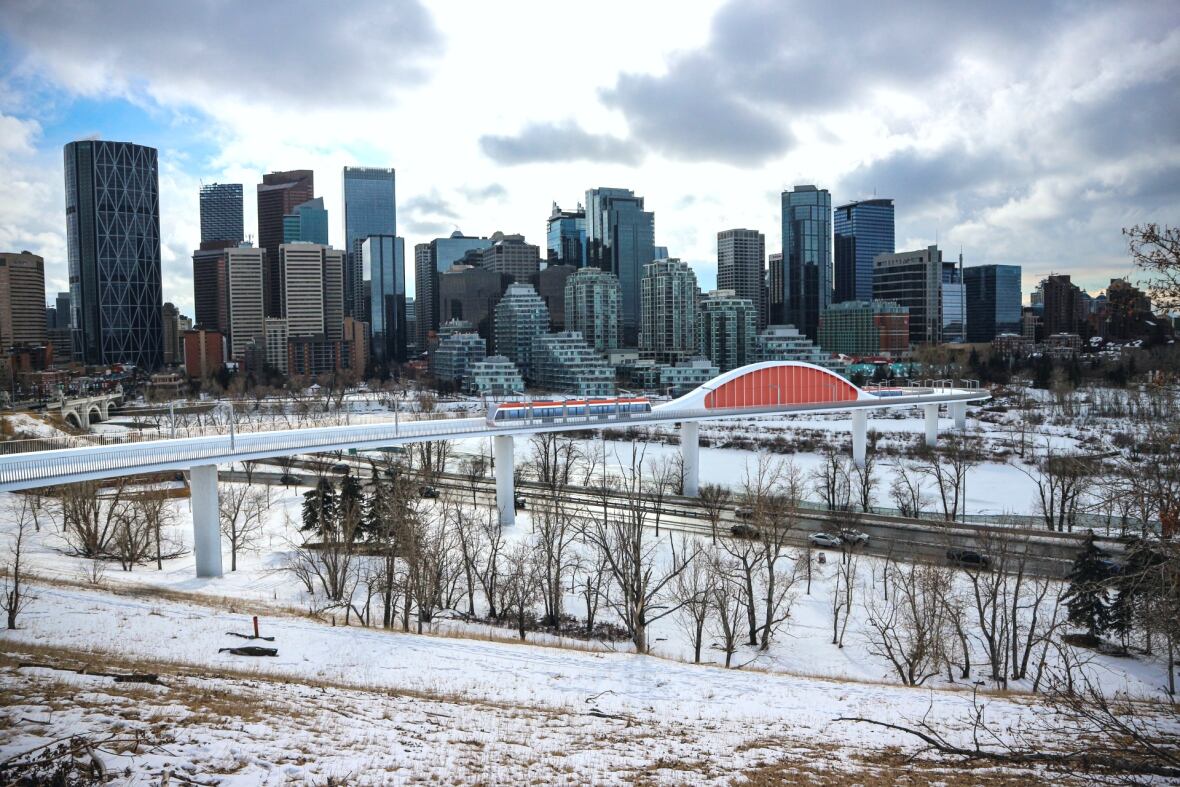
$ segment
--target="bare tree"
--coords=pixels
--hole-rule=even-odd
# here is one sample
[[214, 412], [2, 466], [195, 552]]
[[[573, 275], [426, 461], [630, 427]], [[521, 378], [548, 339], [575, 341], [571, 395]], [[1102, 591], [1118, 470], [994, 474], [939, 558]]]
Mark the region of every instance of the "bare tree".
[[61, 486], [56, 489], [63, 532], [67, 542], [77, 555], [92, 558], [106, 556], [113, 553], [113, 543], [126, 509], [124, 497], [126, 478], [121, 478], [111, 487], [102, 487], [96, 482], [82, 482]]
[[742, 634], [742, 620], [745, 606], [744, 591], [739, 575], [733, 570], [734, 564], [714, 553], [710, 570], [714, 577], [712, 585], [712, 605], [715, 612], [714, 620], [721, 643], [721, 648], [725, 655], [725, 668], [731, 667], [733, 654], [737, 652]]
[[680, 480], [680, 471], [672, 461], [665, 457], [653, 462], [647, 475], [646, 485], [646, 495], [651, 508], [655, 534], [658, 539], [660, 533], [660, 523], [666, 498], [675, 491], [676, 487]]
[[245, 484], [222, 484], [219, 493], [219, 514], [221, 533], [228, 540], [231, 551], [231, 571], [236, 571], [239, 552], [255, 547], [262, 535], [266, 506], [264, 490]]
[[761, 564], [764, 570], [764, 605], [760, 635], [760, 650], [768, 650], [773, 632], [789, 617], [792, 599], [792, 589], [797, 578], [797, 563], [792, 563], [791, 570], [783, 570], [780, 566], [790, 535], [799, 528], [798, 501], [803, 497], [805, 485], [803, 474], [793, 463], [772, 459], [764, 455], [759, 458], [756, 471], [751, 473], [747, 470], [744, 486], [745, 498], [752, 503], [752, 510], [761, 549]]
[[28, 546], [27, 541], [35, 527], [32, 506], [28, 494], [16, 494], [10, 498], [7, 507], [8, 518], [16, 525], [9, 544], [9, 557], [0, 568], [0, 606], [6, 614], [6, 624], [8, 629], [12, 630], [17, 628], [19, 614], [36, 598], [28, 592], [26, 582], [25, 551]]
[[925, 509], [929, 501], [923, 492], [920, 469], [915, 465], [910, 465], [899, 461], [896, 467], [896, 472], [890, 486], [890, 497], [901, 516], [917, 518]]
[[845, 635], [852, 609], [857, 579], [858, 556], [849, 550], [842, 560], [835, 563], [830, 603], [833, 623], [833, 635], [832, 644], [843, 648]]
[[969, 469], [979, 463], [961, 439], [953, 436], [948, 438], [943, 446], [925, 451], [924, 464], [920, 465], [919, 472], [933, 481], [946, 521], [955, 521], [960, 512], [965, 510], [966, 479]]
[[527, 631], [532, 619], [533, 606], [538, 599], [541, 583], [534, 550], [526, 543], [516, 542], [502, 553], [503, 577], [500, 589], [502, 615], [514, 620], [520, 640], [525, 640]]
[[1164, 311], [1180, 309], [1180, 228], [1150, 223], [1122, 230], [1128, 240], [1129, 250], [1135, 265], [1147, 275], [1146, 283], [1155, 308]]
[[536, 545], [544, 606], [544, 623], [555, 628], [561, 628], [566, 579], [573, 567], [576, 554], [572, 545], [578, 533], [568, 509], [562, 497], [556, 495], [539, 499], [533, 508], [531, 519], [534, 531], [537, 537]]
[[581, 454], [577, 441], [555, 432], [541, 432], [532, 436], [530, 442], [532, 449], [532, 469], [538, 481], [551, 490], [555, 490], [570, 485], [576, 466]]
[[1093, 472], [1092, 463], [1081, 455], [1055, 453], [1051, 443], [1047, 438], [1044, 449], [1044, 458], [1029, 471], [1018, 463], [1017, 467], [1035, 483], [1038, 491], [1038, 509], [1047, 528], [1052, 531], [1067, 532], [1073, 531], [1082, 498], [1087, 489]]
[[892, 575], [893, 593], [883, 599], [873, 595], [866, 596], [865, 605], [867, 625], [866, 639], [869, 652], [888, 660], [906, 686], [920, 685], [938, 673], [947, 659], [945, 650], [948, 637], [952, 635], [946, 607], [939, 601], [954, 578], [947, 569], [926, 564], [899, 564], [889, 560], [885, 570]]
[[573, 588], [583, 600], [586, 613], [585, 632], [588, 637], [593, 635], [597, 614], [603, 599], [609, 592], [609, 564], [604, 554], [594, 551], [590, 557], [582, 556], [576, 559], [573, 576]]
[[468, 458], [462, 463], [461, 471], [469, 487], [473, 506], [477, 501], [477, 494], [487, 473], [488, 461], [484, 454], [480, 453]]
[[729, 489], [718, 484], [703, 484], [699, 490], [699, 503], [704, 512], [710, 524], [713, 545], [717, 544], [719, 526], [724, 513], [729, 509], [731, 494]]
[[839, 450], [836, 446], [827, 445], [822, 453], [823, 462], [812, 471], [813, 487], [829, 510], [839, 511], [848, 510], [851, 496], [851, 484], [847, 458]]
[[879, 437], [877, 431], [869, 431], [867, 437], [867, 445], [863, 465], [852, 464], [851, 473], [854, 491], [861, 510], [867, 513], [871, 510], [876, 483], [875, 470], [877, 461], [876, 454], [876, 448]]
[[[715, 559], [713, 555], [702, 554], [676, 578], [673, 587], [673, 596], [680, 606], [677, 615], [677, 621], [693, 647], [694, 663], [700, 663], [706, 623], [711, 609], [713, 586], [717, 579], [714, 573]], [[681, 552], [689, 551], [689, 547], [682, 538]]]

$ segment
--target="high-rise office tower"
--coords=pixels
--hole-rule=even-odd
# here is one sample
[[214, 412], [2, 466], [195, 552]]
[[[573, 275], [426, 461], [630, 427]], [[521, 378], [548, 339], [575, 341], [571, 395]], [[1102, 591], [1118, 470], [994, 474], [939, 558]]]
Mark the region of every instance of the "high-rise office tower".
[[283, 243], [307, 242], [323, 245], [328, 245], [328, 214], [322, 198], [316, 198], [296, 206], [292, 212], [283, 217]]
[[641, 280], [644, 274], [644, 267], [655, 259], [654, 234], [654, 212], [644, 211], [644, 200], [628, 189], [599, 188], [586, 191], [587, 252], [588, 263], [614, 274], [619, 278], [622, 295], [622, 324], [623, 342], [625, 346], [636, 346], [641, 318]]
[[363, 294], [363, 262], [360, 246], [368, 236], [397, 236], [396, 215], [396, 178], [394, 168], [358, 167], [343, 167], [344, 249], [346, 253], [345, 278], [345, 293], [346, 313], [358, 318], [365, 309]]
[[694, 272], [686, 263], [674, 258], [656, 261], [647, 265], [642, 281], [642, 327], [639, 338], [639, 346], [642, 353], [653, 358], [658, 362], [672, 364], [696, 356], [698, 349], [697, 325], [699, 290]]
[[872, 300], [873, 262], [877, 255], [895, 253], [895, 228], [893, 199], [877, 198], [844, 204], [836, 207], [834, 217], [834, 252], [835, 266], [833, 303], [856, 300], [867, 301]]
[[533, 340], [547, 332], [549, 327], [549, 315], [546, 306], [531, 284], [515, 283], [509, 285], [494, 311], [494, 342], [496, 353], [512, 360], [520, 369], [527, 379], [530, 373], [531, 355]]
[[69, 329], [71, 324], [71, 301], [69, 292], [58, 292], [55, 300], [57, 316], [54, 327], [58, 329]]
[[765, 261], [765, 237], [760, 231], [746, 229], [734, 229], [719, 232], [717, 236], [718, 252], [717, 285], [719, 289], [733, 290], [738, 296], [749, 299], [758, 309], [758, 329], [764, 328], [768, 316], [765, 293], [766, 268]]
[[389, 235], [370, 235], [362, 240], [360, 247], [363, 278], [369, 281], [370, 304], [368, 309], [371, 327], [371, 355], [376, 365], [386, 370], [391, 363], [404, 363], [407, 357], [407, 325], [405, 283], [404, 239]]
[[[263, 347], [267, 340], [265, 307], [266, 253], [264, 249], [244, 245], [226, 251], [227, 313], [226, 324], [223, 331], [228, 337], [231, 360], [241, 361], [245, 358], [247, 349], [251, 347]], [[284, 359], [286, 351], [285, 345], [281, 350]]]
[[874, 261], [874, 299], [894, 302], [909, 309], [910, 344], [935, 344], [943, 342], [943, 254], [936, 244], [919, 250], [878, 255]]
[[439, 293], [439, 275], [464, 259], [467, 252], [487, 249], [492, 243], [491, 239], [466, 236], [457, 229], [450, 237], [433, 239], [429, 244], [421, 244], [415, 247], [415, 297], [417, 309], [419, 344], [425, 349], [427, 336], [438, 329], [440, 322], [445, 322], [449, 317], [440, 318]]
[[316, 337], [325, 342], [342, 341], [343, 332], [343, 252], [320, 244], [297, 243], [280, 245], [280, 250], [284, 300], [284, 309], [288, 338], [303, 337]]
[[528, 283], [534, 275], [538, 273], [540, 268], [539, 246], [525, 242], [524, 236], [519, 234], [506, 235], [501, 232], [495, 232], [491, 237], [491, 245], [483, 250], [481, 267], [495, 272], [507, 274], [516, 282]]
[[941, 270], [941, 303], [942, 341], [960, 343], [965, 341], [967, 316], [965, 288], [962, 277], [962, 255], [960, 254], [958, 263], [951, 261], [943, 262]]
[[467, 321], [490, 345], [494, 333], [493, 316], [495, 307], [509, 284], [508, 276], [467, 264], [455, 264], [438, 276], [439, 317], [442, 324], [454, 320]]
[[192, 256], [194, 311], [195, 326], [199, 329], [228, 333], [228, 302], [227, 257], [229, 249], [221, 248], [195, 250]]
[[775, 277], [780, 288], [770, 293], [770, 321], [776, 324], [791, 324], [811, 340], [816, 341], [820, 314], [831, 302], [832, 261], [831, 248], [831, 203], [829, 191], [810, 185], [798, 185], [791, 191], [784, 191], [781, 196], [783, 249], [780, 274]]
[[224, 241], [234, 245], [244, 240], [243, 198], [243, 184], [221, 184], [215, 183], [200, 186], [200, 206], [201, 244]]
[[966, 301], [966, 341], [974, 343], [992, 341], [997, 335], [1005, 333], [1020, 334], [1022, 325], [1021, 266], [990, 264], [964, 268], [963, 273]]
[[64, 145], [67, 236], [75, 356], [85, 364], [103, 365], [122, 362], [147, 369], [158, 369], [163, 361], [161, 314], [162, 298], [159, 217], [158, 161], [156, 149], [131, 143], [85, 140]]
[[755, 305], [748, 299], [739, 297], [731, 290], [720, 290], [712, 292], [700, 302], [697, 318], [698, 347], [700, 354], [708, 358], [723, 372], [754, 362], [755, 339], [757, 335]]
[[258, 246], [267, 252], [266, 308], [268, 316], [281, 317], [284, 301], [282, 289], [281, 258], [279, 250], [284, 238], [284, 217], [292, 213], [296, 207], [314, 198], [314, 174], [310, 169], [267, 173], [263, 178], [263, 182], [257, 186]]
[[1079, 329], [1079, 314], [1081, 307], [1083, 292], [1072, 283], [1070, 275], [1052, 274], [1040, 283], [1043, 306], [1042, 320], [1046, 336], [1061, 333], [1077, 333]]
[[547, 259], [550, 264], [559, 263], [581, 268], [586, 264], [587, 250], [586, 213], [581, 203], [577, 204], [577, 209], [572, 211], [561, 210], [555, 201], [547, 225]]
[[14, 346], [41, 346], [47, 342], [47, 326], [43, 258], [30, 252], [10, 253], [0, 252], [0, 353]]
[[604, 354], [608, 351], [618, 349], [620, 341], [619, 333], [621, 302], [621, 291], [618, 279], [614, 275], [593, 267], [579, 269], [566, 278], [563, 313], [565, 330], [580, 332], [587, 343], [597, 352]]
[[180, 315], [176, 305], [166, 301], [161, 307], [162, 323], [162, 332], [163, 362], [165, 366], [172, 366], [182, 361], [180, 345], [179, 320]]

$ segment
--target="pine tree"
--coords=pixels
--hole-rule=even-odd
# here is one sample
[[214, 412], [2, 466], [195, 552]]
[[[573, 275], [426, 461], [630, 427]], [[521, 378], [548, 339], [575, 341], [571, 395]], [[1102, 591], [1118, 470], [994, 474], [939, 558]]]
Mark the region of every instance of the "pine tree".
[[335, 529], [338, 522], [339, 505], [336, 490], [328, 479], [321, 477], [315, 488], [304, 494], [302, 531], [325, 533]]
[[1067, 578], [1070, 584], [1066, 596], [1069, 622], [1076, 626], [1085, 627], [1091, 640], [1095, 640], [1110, 627], [1110, 606], [1108, 601], [1106, 584], [1111, 575], [1102, 552], [1097, 548], [1093, 533], [1090, 533]]

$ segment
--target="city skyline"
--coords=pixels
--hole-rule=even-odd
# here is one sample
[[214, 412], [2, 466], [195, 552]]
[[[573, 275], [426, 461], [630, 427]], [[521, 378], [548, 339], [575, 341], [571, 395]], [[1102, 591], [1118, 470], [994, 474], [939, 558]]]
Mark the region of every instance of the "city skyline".
[[[29, 250], [45, 257], [47, 290], [65, 289], [65, 231], [61, 221], [61, 145], [90, 136], [156, 147], [160, 152], [163, 297], [192, 312], [191, 251], [199, 246], [198, 196], [201, 183], [245, 184], [245, 233], [259, 238], [251, 188], [265, 172], [312, 168], [331, 215], [331, 244], [344, 249], [340, 173], [345, 166], [395, 167], [400, 182], [398, 230], [410, 247], [460, 228], [470, 234], [519, 233], [540, 245], [551, 204], [574, 205], [586, 189], [603, 185], [633, 189], [658, 216], [655, 242], [692, 265], [706, 288], [716, 280], [716, 233], [732, 226], [765, 232], [768, 251], [781, 247], [777, 194], [799, 182], [829, 189], [835, 204], [878, 196], [896, 199], [898, 249], [962, 247], [968, 264], [1021, 264], [1025, 294], [1050, 271], [1067, 270], [1091, 293], [1131, 271], [1120, 229], [1138, 221], [1164, 221], [1180, 207], [1175, 139], [1166, 116], [1175, 99], [1177, 9], [1161, 4], [1038, 9], [1005, 15], [943, 9], [926, 20], [904, 5], [871, 15], [882, 39], [841, 31], [852, 57], [843, 60], [803, 42], [744, 48], [794, 27], [813, 30], [821, 41], [833, 22], [805, 8], [786, 13], [766, 3], [708, 3], [667, 10], [603, 3], [603, 13], [582, 20], [586, 43], [536, 35], [529, 53], [511, 53], [475, 67], [470, 58], [487, 28], [530, 21], [527, 10], [467, 9], [409, 2], [366, 12], [399, 53], [379, 74], [345, 46], [346, 22], [329, 9], [309, 7], [300, 40], [326, 42], [283, 80], [268, 79], [239, 32], [213, 34], [214, 19], [200, 6], [138, 12], [133, 26], [126, 10], [12, 10], [0, 24], [0, 48], [7, 62], [0, 93], [1, 160], [17, 186], [0, 205], [0, 247]], [[583, 52], [624, 8], [634, 22], [612, 38], [611, 58], [583, 58]], [[193, 68], [177, 35], [207, 39], [219, 68]], [[895, 53], [938, 30], [938, 68]], [[1090, 53], [1134, 48], [1137, 57], [1113, 62]], [[509, 119], [502, 109], [507, 94], [522, 105]], [[764, 64], [747, 63], [746, 50], [763, 52]], [[779, 78], [791, 67], [807, 85]], [[564, 67], [536, 69], [538, 56]], [[848, 77], [879, 67], [871, 81]], [[1146, 144], [1158, 154], [1145, 159], [1136, 152]], [[686, 119], [725, 116], [726, 124]]]

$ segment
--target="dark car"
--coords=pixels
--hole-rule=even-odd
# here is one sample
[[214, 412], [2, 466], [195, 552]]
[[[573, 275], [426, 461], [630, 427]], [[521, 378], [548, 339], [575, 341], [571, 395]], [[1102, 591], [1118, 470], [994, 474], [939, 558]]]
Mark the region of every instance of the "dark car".
[[285, 474], [280, 477], [279, 482], [284, 485], [290, 486], [291, 485], [299, 485], [301, 482], [299, 477], [289, 474]]
[[517, 511], [526, 509], [526, 499], [522, 496], [517, 495], [514, 499], [514, 506]]
[[330, 468], [331, 472], [341, 474], [349, 474], [351, 467], [346, 463], [335, 463]]
[[966, 549], [951, 549], [946, 552], [947, 559], [953, 564], [965, 567], [984, 568], [989, 567], [991, 563], [990, 557], [979, 552]]
[[752, 509], [747, 507], [740, 507], [735, 510], [735, 517], [742, 520], [750, 520], [754, 518], [754, 513]]
[[756, 527], [746, 524], [736, 524], [729, 529], [732, 535], [738, 538], [751, 539], [757, 539], [760, 535], [760, 531]]
[[434, 486], [424, 485], [419, 487], [418, 491], [421, 498], [438, 498], [440, 493]]

